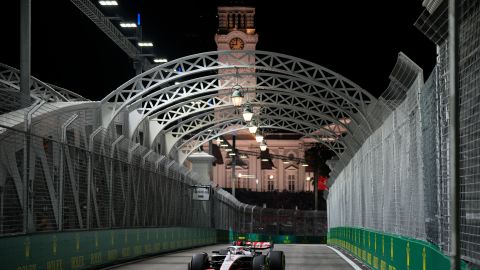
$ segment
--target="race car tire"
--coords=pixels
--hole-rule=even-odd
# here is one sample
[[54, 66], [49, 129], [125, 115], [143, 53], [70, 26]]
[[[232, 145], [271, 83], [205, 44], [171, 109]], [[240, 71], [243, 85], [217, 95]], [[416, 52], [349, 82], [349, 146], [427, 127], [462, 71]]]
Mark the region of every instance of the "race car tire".
[[271, 251], [268, 256], [269, 266], [271, 267], [268, 269], [273, 270], [284, 270], [285, 268], [285, 256], [283, 252], [284, 251]]
[[266, 256], [264, 255], [258, 255], [253, 258], [252, 265], [252, 270], [263, 270], [265, 269], [266, 261], [267, 263]]
[[189, 270], [203, 270], [208, 267], [208, 255], [205, 253], [199, 253], [193, 255], [191, 261]]

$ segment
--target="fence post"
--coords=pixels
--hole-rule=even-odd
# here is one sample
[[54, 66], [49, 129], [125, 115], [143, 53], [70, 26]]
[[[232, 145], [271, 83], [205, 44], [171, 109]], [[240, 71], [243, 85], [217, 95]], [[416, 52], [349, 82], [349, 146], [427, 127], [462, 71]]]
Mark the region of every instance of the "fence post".
[[60, 153], [59, 184], [58, 208], [58, 231], [63, 231], [63, 217], [64, 193], [65, 171], [64, 173], [65, 167], [65, 149], [67, 142], [66, 131], [68, 127], [78, 116], [78, 114], [73, 114], [67, 121], [62, 124], [61, 131]]
[[115, 174], [114, 167], [114, 158], [115, 148], [118, 143], [124, 138], [124, 135], [120, 135], [112, 144], [111, 146], [110, 157], [110, 172], [108, 181], [110, 189], [109, 192], [109, 221], [108, 227], [112, 229], [113, 213], [113, 190], [114, 190], [113, 186], [114, 172]]
[[90, 136], [89, 141], [89, 148], [88, 163], [87, 172], [88, 170], [87, 187], [87, 224], [86, 229], [89, 230], [91, 229], [91, 194], [93, 175], [93, 166], [94, 148], [93, 143], [94, 145], [94, 139], [97, 134], [103, 129], [100, 125]]
[[253, 233], [253, 227], [254, 217], [253, 219], [254, 214], [254, 210], [256, 207], [256, 206], [255, 204], [252, 208], [251, 215], [250, 231], [250, 233]]
[[449, 220], [450, 226], [451, 264], [451, 270], [460, 269], [460, 258], [461, 254], [460, 245], [460, 195], [459, 148], [459, 93], [459, 68], [458, 64], [459, 60], [459, 18], [460, 14], [459, 1], [455, 0], [449, 0], [448, 15], [449, 13], [448, 23], [449, 29], [448, 42], [449, 74], [450, 78], [449, 85], [449, 105], [450, 121], [448, 130], [450, 138], [450, 216]]
[[46, 102], [37, 100], [33, 107], [27, 113], [24, 120], [25, 126], [25, 135], [24, 156], [23, 179], [24, 177], [23, 188], [23, 201], [24, 205], [23, 210], [23, 229], [24, 233], [30, 233], [33, 229], [33, 201], [29, 198], [32, 193], [30, 190], [31, 187], [30, 182], [34, 180], [29, 178], [33, 170], [31, 167], [36, 165], [33, 163], [31, 163], [31, 121], [32, 115]]

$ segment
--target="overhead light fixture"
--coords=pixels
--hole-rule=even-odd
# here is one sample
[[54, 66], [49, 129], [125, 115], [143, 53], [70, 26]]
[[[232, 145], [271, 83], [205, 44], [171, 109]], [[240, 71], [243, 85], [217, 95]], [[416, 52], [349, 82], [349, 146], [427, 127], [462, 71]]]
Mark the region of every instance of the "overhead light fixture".
[[138, 46], [143, 47], [153, 47], [153, 43], [151, 42], [138, 42]]
[[233, 152], [229, 152], [229, 156], [234, 156], [237, 155]]
[[232, 104], [236, 107], [240, 107], [242, 104], [244, 96], [242, 92], [242, 87], [238, 84], [234, 86], [233, 85], [231, 98]]
[[230, 148], [226, 148], [225, 151], [228, 152], [232, 151], [232, 149]]
[[168, 62], [168, 60], [164, 58], [157, 58], [153, 60], [155, 63], [164, 63]]
[[267, 158], [262, 158], [261, 161], [269, 161], [269, 159]]
[[289, 164], [290, 162], [285, 160], [284, 159], [283, 164]]
[[246, 122], [250, 122], [251, 121], [253, 117], [253, 113], [251, 108], [249, 104], [247, 104], [244, 109], [243, 112], [243, 118]]
[[273, 175], [269, 175], [269, 179], [273, 179], [275, 177]]
[[262, 151], [266, 151], [267, 147], [268, 147], [265, 141], [266, 140], [262, 140], [261, 144], [260, 145], [260, 150]]
[[260, 183], [259, 182], [258, 178], [257, 180], [256, 178], [256, 184]]
[[257, 132], [255, 136], [255, 138], [258, 143], [262, 142], [264, 137], [263, 136], [263, 135], [258, 132]]
[[305, 163], [302, 163], [301, 166], [306, 167], [309, 165]]
[[223, 143], [219, 145], [222, 147], [227, 147], [229, 145], [227, 144]]
[[243, 174], [239, 173], [238, 176], [238, 178], [256, 178], [256, 175]]
[[254, 119], [252, 119], [252, 122], [251, 120], [248, 126], [248, 129], [251, 134], [255, 134], [258, 128]]
[[310, 181], [311, 180], [310, 176], [307, 176], [306, 179], [306, 181]]
[[135, 28], [137, 27], [136, 23], [130, 22], [121, 22], [120, 25], [122, 28]]
[[118, 6], [118, 2], [116, 1], [99, 1], [99, 4], [103, 6]]
[[241, 154], [240, 157], [242, 159], [246, 159], [249, 157], [247, 155], [243, 154]]
[[217, 145], [221, 145], [222, 140], [219, 136], [215, 141], [217, 144]]
[[232, 104], [236, 107], [238, 107], [242, 105], [244, 96], [243, 93], [243, 88], [238, 83], [238, 68], [234, 68], [236, 69], [236, 76], [235, 74], [236, 81], [235, 85], [232, 88], [232, 93], [231, 98]]

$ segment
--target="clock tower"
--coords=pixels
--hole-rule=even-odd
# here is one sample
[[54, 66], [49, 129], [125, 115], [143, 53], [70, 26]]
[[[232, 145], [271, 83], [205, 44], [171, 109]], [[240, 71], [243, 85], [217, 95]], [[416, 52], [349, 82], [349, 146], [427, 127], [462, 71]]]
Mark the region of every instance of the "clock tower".
[[255, 32], [254, 18], [255, 14], [255, 7], [229, 6], [222, 6], [218, 8], [219, 27], [215, 39], [218, 50], [255, 50], [258, 39], [258, 36]]
[[[255, 26], [254, 21], [255, 11], [255, 7], [239, 6], [222, 6], [218, 7], [218, 12], [219, 24], [217, 32], [215, 36], [215, 41], [217, 45], [217, 50], [221, 51], [226, 50], [234, 50], [240, 52], [246, 50], [255, 50], [258, 40], [258, 36], [255, 32]], [[256, 80], [254, 76], [242, 76], [241, 73], [252, 73], [256, 71], [253, 69], [239, 69], [240, 76], [238, 78], [238, 84], [242, 86], [244, 90], [255, 88]], [[219, 61], [226, 63], [233, 62], [228, 56], [219, 56]], [[235, 70], [220, 70], [219, 74], [231, 73], [235, 73]], [[253, 64], [255, 60], [254, 57], [249, 57], [246, 61]], [[247, 95], [247, 101], [253, 95]]]
[[[232, 51], [231, 55], [219, 55], [218, 61], [227, 64], [236, 64], [233, 58], [244, 56], [243, 52], [256, 50], [258, 39], [255, 27], [255, 8], [244, 4], [247, 0], [227, 0], [231, 4], [218, 7], [218, 17], [219, 21], [217, 33], [215, 39], [218, 51]], [[292, 164], [286, 165], [280, 160], [273, 160], [274, 166], [267, 170], [262, 169], [262, 161], [253, 155], [249, 155], [247, 159], [241, 159], [241, 164], [236, 163], [235, 172], [244, 175], [255, 176], [256, 179], [239, 179], [235, 180], [237, 188], [259, 191], [288, 190], [295, 191], [313, 190], [312, 186], [306, 180], [305, 167]], [[228, 78], [220, 79], [218, 83], [224, 90], [219, 91], [219, 97], [231, 96], [233, 85], [237, 83], [247, 92], [244, 103], [251, 101], [255, 98], [256, 79], [255, 75], [244, 75], [244, 73], [255, 73], [255, 68], [238, 68], [239, 76], [235, 76], [236, 69], [219, 69], [218, 74], [229, 74]], [[270, 153], [291, 157], [303, 157], [304, 151], [304, 140], [290, 139], [269, 139], [268, 146]], [[227, 152], [220, 150], [221, 158], [226, 163], [217, 163], [213, 170], [213, 180], [222, 188], [232, 188], [232, 160]], [[259, 151], [257, 143], [247, 129], [235, 131], [236, 139], [236, 148], [255, 152]], [[253, 67], [256, 57], [249, 56], [241, 59]], [[219, 107], [214, 109], [217, 117], [224, 114], [224, 107]], [[260, 106], [252, 108], [256, 117], [260, 116]], [[231, 135], [225, 133], [224, 138], [229, 140]], [[235, 110], [241, 114], [243, 109], [239, 108]]]

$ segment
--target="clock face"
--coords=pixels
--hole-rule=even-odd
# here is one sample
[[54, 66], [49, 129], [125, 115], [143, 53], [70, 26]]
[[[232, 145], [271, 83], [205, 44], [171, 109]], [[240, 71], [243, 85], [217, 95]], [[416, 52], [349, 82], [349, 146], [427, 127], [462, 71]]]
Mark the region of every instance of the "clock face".
[[240, 38], [236, 37], [232, 39], [231, 39], [229, 43], [230, 49], [233, 50], [242, 50], [244, 47], [244, 41]]

